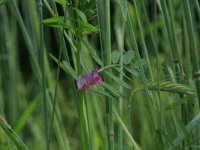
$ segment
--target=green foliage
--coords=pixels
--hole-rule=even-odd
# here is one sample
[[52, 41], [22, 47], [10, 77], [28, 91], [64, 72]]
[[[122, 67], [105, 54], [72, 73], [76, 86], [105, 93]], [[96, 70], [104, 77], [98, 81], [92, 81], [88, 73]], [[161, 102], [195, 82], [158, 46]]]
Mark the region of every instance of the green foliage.
[[[68, 62], [67, 61], [63, 61], [63, 63], [60, 63], [60, 67], [68, 74], [70, 74], [75, 80], [77, 77], [77, 76], [75, 72]], [[59, 60], [58, 62], [58, 59], [51, 54], [49, 54], [52, 59], [58, 64]]]
[[127, 0], [117, 0], [120, 5], [125, 22], [127, 18], [128, 9]]
[[[34, 150], [43, 149], [60, 149], [64, 150], [77, 149], [110, 149], [175, 149], [199, 146], [199, 132], [200, 116], [198, 107], [199, 85], [198, 72], [199, 64], [198, 25], [200, 13], [199, 1], [193, 0], [191, 4], [189, 0], [175, 1], [170, 0], [148, 1], [143, 0], [139, 1], [116, 0], [112, 1], [104, 0], [43, 0], [34, 1], [0, 0], [0, 111], [6, 119], [0, 115], [0, 149], [26, 149], [30, 148]], [[99, 68], [99, 75], [104, 81], [95, 85], [91, 82], [90, 89], [81, 91], [76, 86], [77, 77], [83, 74], [88, 73], [95, 68]]]
[[[61, 28], [64, 26], [65, 28], [71, 32], [71, 33], [76, 34], [77, 30], [80, 30], [77, 32], [81, 32], [79, 33], [81, 36], [85, 36], [93, 33], [96, 33], [100, 31], [100, 29], [94, 26], [87, 22], [87, 18], [85, 14], [80, 10], [76, 8], [73, 8], [78, 16], [79, 16], [77, 20], [73, 18], [65, 18], [67, 19], [67, 23], [66, 21], [64, 25], [63, 23], [64, 21], [64, 17], [62, 16], [55, 16], [51, 18], [44, 19], [42, 22], [44, 25], [52, 27]], [[73, 21], [71, 22], [77, 21], [80, 27], [78, 28], [80, 29], [77, 29], [72, 25], [68, 23], [67, 24], [68, 20]]]
[[0, 0], [0, 6], [4, 4], [10, 0]]
[[189, 131], [188, 131], [183, 122], [179, 119], [178, 118], [178, 123], [181, 130], [184, 134], [186, 140], [190, 141], [191, 139]]
[[162, 138], [163, 138], [161, 132], [158, 130], [156, 130], [155, 134], [155, 138], [156, 148], [159, 149], [164, 149], [164, 144]]
[[117, 64], [119, 62], [120, 56], [120, 51], [115, 50], [111, 52], [113, 53], [111, 54], [112, 56], [111, 55], [112, 59], [112, 63], [114, 64]]
[[37, 95], [32, 101], [26, 108], [25, 110], [19, 119], [17, 123], [14, 128], [14, 130], [18, 133], [20, 132], [25, 124], [25, 123], [32, 114], [34, 110], [35, 110], [37, 106], [40, 101], [41, 97], [41, 95]]
[[107, 75], [111, 78], [121, 86], [128, 89], [132, 89], [133, 88], [129, 85], [124, 81], [123, 81], [114, 75], [106, 71], [105, 70], [106, 75]]
[[18, 149], [23, 150], [28, 150], [28, 148], [26, 146], [16, 134], [14, 131], [3, 117], [0, 115], [0, 125], [2, 129], [6, 132], [9, 137], [14, 143]]
[[97, 90], [99, 89], [92, 88], [92, 90], [91, 88], [89, 92], [95, 93], [101, 95], [102, 96], [106, 96], [110, 98], [112, 98], [114, 97], [107, 92], [102, 90]]
[[82, 40], [83, 45], [86, 46], [86, 47], [89, 51], [92, 57], [96, 63], [98, 63], [102, 68], [103, 64], [103, 63], [101, 59], [97, 54], [96, 50], [90, 45], [88, 41], [84, 40]]
[[184, 97], [178, 100], [177, 100], [171, 104], [170, 104], [164, 108], [167, 110], [169, 110], [177, 108], [179, 105], [180, 107], [182, 103], [183, 104], [191, 99], [195, 98], [194, 97], [193, 95], [188, 95]]
[[64, 6], [65, 4], [66, 6], [66, 0], [53, 0], [56, 2]]
[[133, 60], [135, 55], [133, 51], [134, 50], [130, 50], [126, 52], [123, 57], [124, 57], [123, 59], [124, 61], [125, 66], [126, 65], [130, 64], [132, 60]]

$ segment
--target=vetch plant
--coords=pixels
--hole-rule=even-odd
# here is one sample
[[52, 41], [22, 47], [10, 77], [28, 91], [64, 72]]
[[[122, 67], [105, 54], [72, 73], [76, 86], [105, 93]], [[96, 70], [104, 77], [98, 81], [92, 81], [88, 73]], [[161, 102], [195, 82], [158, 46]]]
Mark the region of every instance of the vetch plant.
[[87, 90], [89, 90], [89, 88], [91, 84], [95, 85], [102, 82], [102, 78], [98, 75], [98, 68], [95, 69], [90, 72], [89, 73], [78, 76], [77, 81], [77, 86], [80, 91]]
[[198, 26], [200, 14], [199, 0], [193, 0], [193, 4], [188, 0], [155, 0], [151, 1], [127, 0], [37, 0], [30, 1], [10, 0], [0, 0], [0, 40], [0, 112], [5, 118], [0, 115], [0, 149], [17, 149], [50, 150], [54, 149], [69, 150], [80, 149], [85, 150], [162, 149], [192, 149], [200, 147], [200, 135], [199, 92], [200, 87], [199, 68], [200, 62], [199, 43], [199, 30]]

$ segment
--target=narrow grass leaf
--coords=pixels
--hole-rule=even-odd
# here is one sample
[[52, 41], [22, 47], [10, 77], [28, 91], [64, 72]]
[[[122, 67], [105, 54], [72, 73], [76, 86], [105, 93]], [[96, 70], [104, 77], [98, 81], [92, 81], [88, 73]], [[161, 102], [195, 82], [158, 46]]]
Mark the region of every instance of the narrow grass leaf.
[[117, 120], [120, 125], [124, 131], [128, 138], [131, 142], [136, 150], [140, 150], [140, 147], [139, 146], [133, 138], [129, 131], [128, 130], [126, 126], [120, 117], [117, 113], [115, 109], [114, 112], [114, 113]]
[[155, 138], [156, 148], [159, 149], [164, 149], [164, 144], [162, 139], [162, 135], [160, 131], [158, 130], [156, 130], [155, 133]]
[[84, 45], [85, 47], [86, 45], [86, 47], [89, 51], [91, 55], [95, 62], [99, 64], [101, 66], [103, 66], [103, 63], [99, 56], [97, 55], [96, 51], [89, 43], [89, 42], [84, 39], [81, 41]]
[[116, 89], [112, 87], [112, 86], [105, 82], [102, 82], [100, 85], [112, 93], [111, 96], [113, 94], [117, 97], [119, 98], [126, 99], [126, 97]]
[[[64, 18], [63, 16], [53, 16], [55, 17], [48, 18], [43, 20], [42, 23], [47, 26], [58, 28], [63, 28], [63, 27], [69, 30], [73, 33], [75, 33], [75, 28], [71, 25], [70, 25], [65, 22], [65, 26], [64, 24], [63, 26]], [[71, 18], [66, 18], [69, 19]]]
[[124, 71], [119, 68], [115, 67], [113, 68], [127, 79], [132, 82], [132, 79], [124, 73]]
[[163, 136], [168, 144], [174, 148], [175, 148], [174, 143], [173, 145], [173, 141], [164, 131], [160, 131], [160, 132]]
[[37, 106], [39, 101], [41, 100], [41, 95], [37, 95], [32, 101], [26, 108], [25, 110], [21, 116], [18, 120], [18, 121], [14, 128], [15, 132], [20, 132], [20, 131], [23, 127], [25, 124], [27, 120], [35, 109], [36, 109]]
[[9, 137], [14, 143], [19, 150], [29, 150], [27, 147], [21, 140], [10, 126], [2, 116], [0, 114], [0, 125], [2, 128], [6, 133]]
[[93, 88], [92, 88], [88, 91], [94, 93], [95, 93], [100, 95], [109, 97], [110, 98], [115, 98], [107, 92], [105, 91]]
[[[60, 63], [60, 65], [61, 69], [67, 73], [68, 74], [70, 74], [75, 80], [77, 77], [77, 76], [74, 70], [69, 64], [67, 61], [63, 61], [63, 63]], [[54, 56], [51, 54], [49, 54], [52, 59], [58, 64], [58, 59]]]
[[66, 5], [66, 0], [53, 0], [56, 2], [64, 6]]
[[84, 36], [88, 35], [92, 33], [97, 33], [101, 31], [98, 27], [93, 26], [92, 24], [86, 23], [84, 21], [80, 20], [79, 21], [81, 28], [82, 32], [82, 36]]
[[46, 25], [46, 24], [49, 25], [47, 24], [58, 23], [63, 23], [64, 19], [64, 17], [62, 16], [53, 16], [55, 17], [48, 18], [43, 20], [42, 23]]
[[186, 139], [189, 141], [191, 140], [189, 131], [188, 131], [186, 127], [180, 119], [178, 119], [178, 122], [179, 126], [183, 133]]
[[106, 74], [107, 75], [111, 78], [117, 83], [122, 86], [128, 89], [132, 89], [133, 88], [124, 81], [114, 75], [113, 74], [106, 71], [104, 71]]
[[139, 72], [135, 69], [127, 67], [124, 67], [125, 69], [126, 70], [130, 73], [135, 77], [139, 77]]
[[69, 63], [66, 61], [62, 61], [64, 66], [70, 75], [75, 79], [77, 78], [77, 74], [76, 73]]
[[166, 109], [164, 110], [171, 110], [176, 108], [182, 104], [193, 98], [193, 96], [192, 95], [188, 95], [176, 101], [171, 104], [170, 104], [164, 108]]
[[87, 18], [85, 14], [83, 14], [85, 13], [80, 10], [76, 8], [74, 8], [74, 9], [76, 13], [80, 18], [80, 20], [81, 18], [83, 22], [86, 23], [87, 23]]
[[[61, 149], [64, 150], [71, 150], [69, 142], [66, 131], [65, 132], [64, 124], [62, 119], [61, 110], [60, 112], [60, 107], [57, 105], [55, 108], [55, 118], [51, 121], [53, 121], [55, 126], [54, 127], [52, 130], [56, 129], [55, 130], [55, 134], [58, 136], [56, 136]], [[53, 95], [51, 91], [47, 91], [48, 98], [49, 98], [48, 102], [50, 110], [51, 113], [53, 110]]]
[[[192, 133], [192, 130], [199, 125], [200, 121], [200, 112], [195, 116], [194, 116], [192, 120], [188, 123], [186, 127], [188, 132], [191, 133]], [[176, 147], [177, 146], [183, 141], [185, 137], [183, 132], [184, 131], [180, 132], [174, 140], [173, 143]]]
[[80, 56], [80, 63], [84, 70], [87, 72], [89, 71], [88, 65], [86, 64], [88, 64], [87, 59], [88, 61], [87, 57], [83, 51], [81, 51], [80, 54], [81, 58]]

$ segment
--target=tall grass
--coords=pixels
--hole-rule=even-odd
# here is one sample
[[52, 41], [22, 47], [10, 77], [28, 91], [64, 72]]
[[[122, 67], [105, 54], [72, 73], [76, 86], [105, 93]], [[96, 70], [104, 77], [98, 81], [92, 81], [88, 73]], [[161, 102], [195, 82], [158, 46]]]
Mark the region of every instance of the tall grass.
[[[187, 0], [134, 1], [118, 0], [113, 1], [107, 0], [42, 0], [29, 1], [9, 0], [0, 0], [0, 132], [0, 149], [60, 149], [64, 150], [77, 149], [93, 150], [106, 149], [112, 150], [133, 149], [194, 149], [200, 147], [199, 130], [200, 81], [199, 70], [199, 18], [199, 2], [195, 0], [191, 1]], [[76, 85], [78, 76], [88, 73], [98, 67], [98, 74], [104, 81], [95, 85], [90, 84], [90, 88], [82, 91]]]

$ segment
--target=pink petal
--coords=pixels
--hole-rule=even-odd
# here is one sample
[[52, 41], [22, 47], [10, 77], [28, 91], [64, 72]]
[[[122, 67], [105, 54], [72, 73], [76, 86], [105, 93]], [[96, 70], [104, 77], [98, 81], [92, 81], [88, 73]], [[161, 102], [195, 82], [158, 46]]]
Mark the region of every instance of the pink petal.
[[102, 82], [102, 78], [100, 76], [96, 76], [93, 80], [94, 81], [92, 81], [95, 86], [97, 83], [101, 83]]

